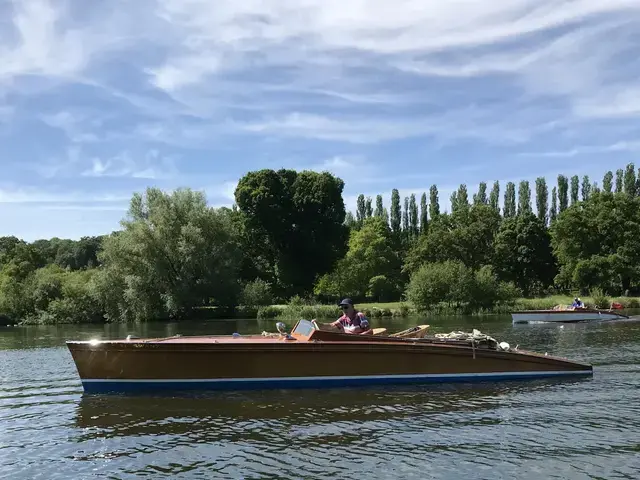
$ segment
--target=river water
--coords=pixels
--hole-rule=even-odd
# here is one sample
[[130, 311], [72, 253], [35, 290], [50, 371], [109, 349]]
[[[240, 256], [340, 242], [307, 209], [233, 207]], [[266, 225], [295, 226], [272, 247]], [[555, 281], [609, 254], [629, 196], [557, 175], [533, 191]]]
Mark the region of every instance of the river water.
[[[275, 331], [274, 322], [240, 321], [217, 321], [182, 324], [148, 324], [142, 327], [108, 326], [13, 327], [0, 329], [0, 478], [17, 479], [163, 478], [288, 479], [318, 478], [347, 479], [413, 478], [418, 479], [591, 479], [640, 478], [640, 320], [593, 324], [512, 326], [509, 317], [489, 317], [428, 319], [434, 333], [476, 328], [514, 346], [589, 362], [595, 366], [594, 378], [434, 386], [414, 386], [203, 394], [195, 396], [84, 396], [65, 339], [116, 338], [130, 334], [145, 335], [257, 333], [263, 330]], [[414, 319], [374, 321], [394, 332], [424, 320]]]

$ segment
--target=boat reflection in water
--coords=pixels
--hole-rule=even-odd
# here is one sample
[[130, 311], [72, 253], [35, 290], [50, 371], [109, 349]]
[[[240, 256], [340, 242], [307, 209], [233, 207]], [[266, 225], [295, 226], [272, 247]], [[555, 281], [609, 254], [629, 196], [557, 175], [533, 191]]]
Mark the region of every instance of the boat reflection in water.
[[361, 422], [382, 422], [385, 426], [394, 421], [415, 420], [419, 417], [441, 428], [446, 421], [458, 422], [462, 419], [491, 417], [499, 424], [503, 419], [495, 413], [509, 407], [538, 407], [536, 398], [560, 392], [569, 395], [581, 388], [580, 383], [590, 380], [585, 377], [573, 377], [521, 381], [391, 386], [381, 389], [374, 386], [355, 389], [327, 389], [250, 391], [236, 392], [185, 392], [178, 395], [83, 395], [76, 407], [75, 425], [83, 430], [84, 440], [129, 436], [136, 437], [152, 435], [201, 437], [202, 441], [218, 441], [234, 435], [255, 435], [266, 432], [292, 428], [306, 429], [311, 426], [363, 424]]
[[320, 329], [314, 321], [300, 320], [289, 334], [285, 331], [272, 335], [172, 337], [149, 339], [130, 338], [110, 341], [67, 341], [68, 345], [86, 393], [120, 393], [157, 391], [266, 389], [271, 388], [308, 388], [392, 384], [513, 380], [594, 374], [592, 366], [552, 356], [512, 349], [509, 345], [475, 331], [471, 334], [401, 338], [385, 335], [353, 335]]

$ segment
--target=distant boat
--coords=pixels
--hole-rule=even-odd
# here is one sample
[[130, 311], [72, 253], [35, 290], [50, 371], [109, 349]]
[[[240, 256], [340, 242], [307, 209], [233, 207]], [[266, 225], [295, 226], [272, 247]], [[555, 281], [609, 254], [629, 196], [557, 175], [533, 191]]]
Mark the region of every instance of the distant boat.
[[475, 330], [471, 333], [455, 332], [420, 338], [349, 334], [320, 330], [315, 322], [300, 320], [289, 334], [281, 323], [277, 327], [281, 335], [243, 335], [148, 338], [135, 338], [107, 341], [66, 341], [85, 391], [89, 393], [121, 393], [141, 391], [227, 390], [314, 387], [343, 387], [347, 386], [447, 382], [491, 381], [593, 375], [592, 366], [562, 358], [515, 349]]
[[570, 323], [574, 322], [597, 321], [603, 321], [629, 318], [628, 316], [611, 310], [604, 310], [585, 308], [569, 308], [560, 309], [560, 308], [545, 310], [525, 310], [512, 313], [512, 323], [547, 322]]

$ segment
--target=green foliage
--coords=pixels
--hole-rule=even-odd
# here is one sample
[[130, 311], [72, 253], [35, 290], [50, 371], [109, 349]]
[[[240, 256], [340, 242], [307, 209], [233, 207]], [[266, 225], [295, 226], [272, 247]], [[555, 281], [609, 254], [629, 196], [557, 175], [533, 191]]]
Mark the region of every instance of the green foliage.
[[590, 183], [589, 177], [590, 176], [587, 175], [583, 176], [581, 193], [582, 197], [582, 200], [585, 201], [589, 199], [592, 190], [592, 186]]
[[499, 213], [500, 211], [499, 201], [500, 189], [500, 185], [499, 181], [495, 181], [492, 188], [489, 199], [489, 205], [495, 210]]
[[432, 221], [440, 215], [439, 197], [438, 190], [436, 185], [432, 185], [430, 188], [429, 214]]
[[501, 219], [498, 213], [488, 205], [475, 205], [467, 210], [457, 211], [451, 215], [443, 214], [430, 223], [430, 228], [426, 235], [422, 235], [415, 244], [408, 252], [405, 259], [404, 271], [408, 273], [414, 272], [425, 262], [433, 263], [449, 260], [459, 260], [471, 268], [476, 269], [492, 261], [494, 237], [498, 231]]
[[[238, 184], [234, 208], [209, 209], [204, 195], [184, 188], [168, 194], [154, 188], [133, 196], [122, 230], [103, 237], [84, 237], [78, 241], [55, 238], [28, 243], [15, 237], [0, 237], [0, 321], [38, 323], [132, 321], [211, 315], [222, 317], [232, 314], [265, 318], [333, 318], [340, 314], [334, 302], [348, 295], [358, 301], [394, 302], [404, 296], [414, 298], [421, 309], [476, 311], [503, 311], [515, 295], [548, 296], [542, 299], [518, 299], [518, 306], [555, 306], [565, 297], [548, 297], [553, 293], [579, 293], [586, 301], [590, 292], [597, 305], [609, 296], [625, 295], [616, 300], [628, 308], [640, 305], [631, 295], [640, 292], [640, 176], [632, 163], [617, 171], [605, 173], [602, 191], [584, 175], [570, 178], [560, 174], [549, 204], [547, 182], [542, 176], [536, 179], [536, 214], [532, 213], [529, 182], [519, 182], [518, 203], [513, 181], [506, 185], [502, 218], [499, 205], [500, 185], [496, 182], [487, 198], [487, 183], [481, 182], [470, 205], [465, 183], [452, 194], [452, 213], [441, 213], [436, 184], [418, 198], [414, 193], [401, 200], [398, 189], [393, 189], [390, 212], [384, 207], [381, 194], [375, 197], [375, 212], [370, 197], [358, 196], [356, 216], [344, 210], [343, 181], [328, 173], [262, 170], [247, 173]], [[363, 309], [373, 317], [408, 314], [410, 304], [364, 305]], [[271, 306], [271, 303], [291, 298], [287, 306]]]
[[400, 261], [392, 246], [391, 232], [387, 224], [381, 218], [373, 217], [365, 220], [362, 228], [351, 233], [348, 250], [345, 257], [339, 264], [334, 272], [321, 276], [316, 284], [314, 293], [325, 298], [335, 299], [341, 296], [349, 296], [353, 298], [366, 298], [368, 294], [375, 295], [380, 302], [397, 295], [398, 289], [398, 280], [400, 268]]
[[536, 198], [537, 216], [543, 223], [545, 226], [547, 224], [548, 216], [548, 189], [544, 177], [538, 177], [536, 180]]
[[575, 175], [571, 177], [571, 205], [572, 205], [576, 204], [579, 200], [579, 176]]
[[284, 309], [278, 306], [265, 306], [259, 308], [257, 312], [257, 319], [271, 319], [279, 317], [282, 313]]
[[487, 186], [486, 182], [480, 182], [477, 194], [474, 194], [473, 199], [473, 203], [477, 205], [480, 204], [488, 204], [487, 191]]
[[593, 300], [594, 307], [601, 309], [608, 309], [612, 303], [610, 298], [606, 296], [602, 289], [598, 288], [594, 288], [590, 293]]
[[391, 229], [395, 236], [399, 236], [401, 232], [401, 209], [399, 191], [393, 188], [391, 198], [390, 223]]
[[619, 169], [616, 171], [615, 186], [615, 193], [621, 193], [623, 189], [623, 185], [624, 171], [623, 169]]
[[607, 171], [604, 176], [603, 178], [602, 189], [603, 187], [603, 192], [608, 193], [612, 193], [613, 181], [613, 174], [611, 171]]
[[568, 180], [566, 176], [562, 175], [558, 175], [557, 184], [558, 182], [558, 213], [562, 212], [568, 208]]
[[406, 292], [407, 298], [420, 310], [424, 311], [434, 309], [442, 302], [463, 310], [474, 310], [491, 308], [500, 303], [515, 299], [519, 292], [513, 285], [505, 282], [500, 282], [489, 265], [484, 266], [475, 272], [467, 267], [461, 261], [449, 261], [423, 264], [412, 276]]
[[599, 286], [609, 293], [623, 292], [640, 281], [640, 199], [624, 194], [613, 195], [604, 193], [591, 195], [588, 201], [572, 206], [558, 217], [552, 228], [552, 244], [561, 269], [556, 282], [584, 290]]
[[105, 266], [97, 280], [100, 286], [101, 300], [109, 318], [136, 321], [165, 318], [182, 318], [188, 316], [192, 309], [204, 305], [231, 306], [236, 304], [240, 292], [239, 277], [241, 263], [239, 245], [233, 234], [234, 229], [229, 211], [209, 209], [203, 193], [180, 188], [169, 195], [157, 189], [147, 189], [144, 196], [137, 194], [133, 196], [127, 218], [122, 222], [123, 230], [105, 241], [101, 259]]
[[552, 223], [554, 222], [557, 216], [558, 211], [557, 202], [557, 188], [553, 186], [552, 190], [552, 194], [551, 205], [549, 213], [549, 222]]
[[242, 304], [246, 306], [256, 307], [261, 306], [267, 306], [272, 304], [274, 299], [271, 284], [261, 279], [258, 278], [245, 284], [241, 297]]
[[344, 182], [327, 172], [321, 172], [284, 170], [263, 170], [247, 173], [239, 182], [235, 192], [236, 201], [244, 220], [246, 229], [259, 243], [256, 251], [264, 260], [266, 267], [260, 276], [267, 279], [280, 290], [276, 294], [286, 297], [311, 291], [318, 276], [332, 270], [337, 260], [343, 257], [347, 247], [346, 243], [349, 233], [344, 225], [345, 209], [342, 197]]
[[555, 267], [551, 243], [551, 238], [542, 220], [531, 213], [504, 220], [495, 239], [493, 264], [500, 279], [514, 283], [523, 291], [524, 295], [539, 294], [541, 290], [552, 282], [555, 274]]
[[632, 196], [636, 196], [637, 192], [636, 191], [636, 182], [635, 167], [633, 163], [629, 163], [626, 167], [624, 175], [623, 186], [623, 190], [627, 195]]
[[505, 194], [504, 199], [504, 203], [503, 214], [504, 218], [508, 218], [512, 217], [516, 215], [516, 201], [515, 184], [512, 182], [508, 182], [506, 186]]
[[427, 232], [428, 226], [428, 214], [427, 199], [426, 194], [424, 191], [421, 196], [420, 205], [420, 233], [423, 234]]
[[413, 238], [417, 237], [420, 232], [419, 214], [415, 194], [411, 193], [409, 200], [408, 210], [409, 220], [409, 237]]
[[519, 185], [518, 198], [518, 202], [517, 215], [523, 215], [531, 213], [532, 209], [531, 204], [531, 195], [530, 186], [528, 181], [521, 181]]

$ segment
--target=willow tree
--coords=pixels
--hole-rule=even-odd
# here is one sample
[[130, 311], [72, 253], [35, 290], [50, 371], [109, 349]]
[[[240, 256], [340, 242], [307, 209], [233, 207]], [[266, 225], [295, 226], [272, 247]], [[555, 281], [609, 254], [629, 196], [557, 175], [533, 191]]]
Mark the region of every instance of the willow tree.
[[[194, 308], [210, 302], [222, 306], [234, 306], [239, 292], [239, 274], [242, 256], [237, 240], [234, 236], [235, 229], [228, 209], [212, 209], [207, 206], [205, 193], [179, 189], [170, 194], [155, 188], [148, 188], [144, 194], [133, 194], [126, 218], [121, 222], [122, 231], [105, 239], [101, 256], [103, 266], [96, 281], [101, 301], [110, 320], [138, 321], [185, 317]], [[342, 213], [340, 223], [345, 218]]]

